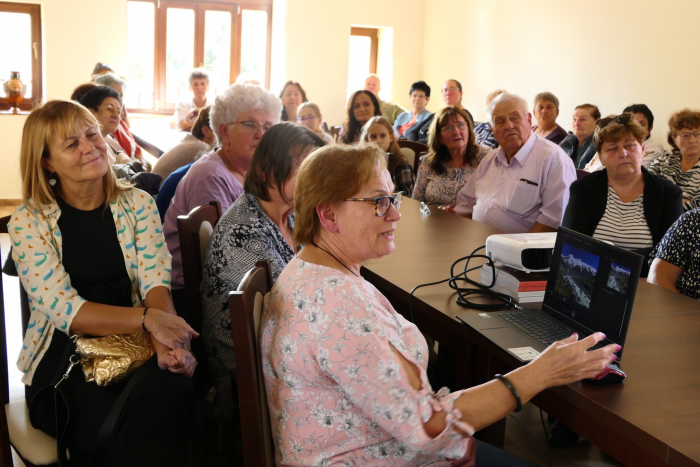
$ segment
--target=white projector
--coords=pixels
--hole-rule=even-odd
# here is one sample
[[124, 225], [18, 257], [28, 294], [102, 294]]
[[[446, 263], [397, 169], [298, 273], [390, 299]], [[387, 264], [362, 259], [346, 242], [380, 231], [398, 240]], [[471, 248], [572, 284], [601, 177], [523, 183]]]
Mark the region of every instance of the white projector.
[[550, 267], [557, 234], [556, 232], [540, 233], [504, 234], [489, 236], [486, 241], [486, 254], [495, 262], [501, 262], [510, 267], [527, 272], [548, 271]]

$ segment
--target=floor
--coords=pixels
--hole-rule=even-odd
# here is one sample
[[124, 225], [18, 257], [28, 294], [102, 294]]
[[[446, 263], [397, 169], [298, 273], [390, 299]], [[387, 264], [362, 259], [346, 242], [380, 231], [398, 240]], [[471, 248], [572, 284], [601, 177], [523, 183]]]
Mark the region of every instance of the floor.
[[[540, 410], [531, 404], [526, 404], [520, 413], [509, 415], [507, 419], [506, 438], [506, 450], [542, 466], [549, 466], [546, 441], [540, 419]], [[23, 399], [24, 391], [21, 381], [21, 373], [14, 364], [21, 345], [21, 318], [19, 313], [11, 310], [19, 310], [18, 278], [3, 276], [5, 309], [9, 311], [6, 315], [6, 335], [7, 339], [10, 394], [11, 400]], [[564, 449], [551, 449], [552, 466], [561, 467], [588, 467], [621, 466], [622, 464], [581, 438], [575, 446]], [[9, 250], [10, 242], [8, 234], [0, 234], [0, 248], [3, 264]], [[24, 466], [19, 460], [15, 458], [15, 466]], [[547, 424], [547, 431], [550, 432], [554, 424]], [[4, 207], [0, 206], [0, 218], [4, 215], [2, 210]], [[544, 414], [545, 422], [548, 415]]]

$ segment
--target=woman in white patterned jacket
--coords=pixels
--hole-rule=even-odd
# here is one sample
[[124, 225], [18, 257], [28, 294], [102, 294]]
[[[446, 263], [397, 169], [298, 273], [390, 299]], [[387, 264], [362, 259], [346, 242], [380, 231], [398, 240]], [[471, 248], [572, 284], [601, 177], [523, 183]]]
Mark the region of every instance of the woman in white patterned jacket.
[[[12, 257], [30, 302], [31, 316], [17, 364], [23, 374], [31, 422], [34, 427], [59, 438], [59, 457], [68, 449], [72, 465], [87, 465], [91, 458], [104, 460], [106, 465], [152, 465], [162, 462], [172, 465], [187, 465], [187, 442], [191, 422], [192, 396], [191, 378], [196, 362], [188, 350], [190, 339], [198, 335], [174, 312], [169, 290], [171, 259], [165, 244], [156, 205], [148, 194], [118, 181], [109, 166], [106, 145], [94, 116], [80, 104], [67, 101], [50, 101], [32, 111], [24, 125], [20, 160], [23, 185], [23, 204], [14, 212], [8, 226], [13, 245]], [[149, 330], [156, 354], [144, 364], [140, 379], [123, 408], [106, 447], [100, 452], [93, 452], [93, 446], [105, 418], [126, 385], [127, 381], [104, 387], [86, 381], [80, 368], [74, 368], [60, 386], [70, 414], [70, 422], [57, 428], [53, 386], [66, 370], [73, 345], [69, 336], [104, 336]]]

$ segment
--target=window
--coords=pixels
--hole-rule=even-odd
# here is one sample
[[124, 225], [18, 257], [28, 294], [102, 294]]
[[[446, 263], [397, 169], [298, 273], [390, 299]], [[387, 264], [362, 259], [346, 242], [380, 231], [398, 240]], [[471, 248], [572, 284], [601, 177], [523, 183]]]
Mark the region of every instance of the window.
[[40, 5], [4, 2], [0, 2], [0, 109], [9, 109], [9, 104], [4, 93], [2, 84], [10, 79], [10, 72], [19, 72], [21, 81], [28, 86], [23, 101], [19, 104], [20, 110], [31, 110], [33, 102], [40, 102], [43, 88], [41, 79], [42, 75], [42, 48], [40, 32]]
[[356, 91], [364, 88], [364, 82], [368, 74], [377, 72], [378, 40], [378, 30], [376, 29], [351, 27], [349, 59], [348, 78], [348, 87], [347, 92], [348, 98]]
[[191, 70], [197, 66], [206, 69], [210, 76], [210, 87], [209, 96], [213, 97], [234, 82], [239, 74], [243, 74], [245, 78], [258, 80], [262, 85], [269, 86], [271, 18], [271, 0], [255, 0], [254, 4], [216, 3], [205, 3], [197, 1], [155, 0], [127, 1], [127, 51], [129, 88], [125, 94], [125, 105], [132, 111], [172, 113], [177, 103], [190, 98], [188, 77]]

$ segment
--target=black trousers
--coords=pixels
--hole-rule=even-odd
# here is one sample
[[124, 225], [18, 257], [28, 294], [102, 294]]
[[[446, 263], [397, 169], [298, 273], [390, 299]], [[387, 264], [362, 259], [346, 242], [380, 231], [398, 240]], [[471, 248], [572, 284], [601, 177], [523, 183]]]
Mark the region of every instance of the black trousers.
[[[140, 382], [135, 386], [121, 413], [113, 432], [110, 445], [100, 464], [107, 466], [149, 466], [156, 465], [185, 466], [189, 465], [188, 452], [193, 412], [193, 390], [191, 380], [185, 376], [159, 369], [155, 354], [145, 365], [147, 370]], [[93, 383], [86, 382], [80, 365], [76, 365], [71, 372], [69, 378], [61, 383], [61, 388], [69, 408], [70, 418], [67, 430], [67, 444], [72, 465], [80, 466], [87, 465], [92, 453], [92, 448], [103, 421], [127, 382], [102, 388]], [[58, 363], [68, 342], [65, 334], [56, 332], [47, 353], [40, 363], [31, 386], [26, 387], [27, 402], [34, 427], [52, 436], [56, 436], [55, 402], [53, 388], [41, 391], [55, 376]]]

